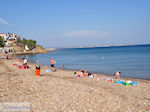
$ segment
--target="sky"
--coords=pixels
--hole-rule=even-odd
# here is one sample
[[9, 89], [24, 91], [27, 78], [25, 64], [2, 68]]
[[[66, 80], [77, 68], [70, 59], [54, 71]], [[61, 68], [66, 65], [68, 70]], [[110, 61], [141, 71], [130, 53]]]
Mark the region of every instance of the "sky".
[[150, 0], [0, 0], [0, 33], [5, 33], [10, 32], [19, 35], [23, 38], [32, 39], [38, 41], [36, 42], [46, 48], [57, 47], [55, 48], [62, 47], [68, 47], [91, 46], [103, 45], [124, 44], [150, 44]]

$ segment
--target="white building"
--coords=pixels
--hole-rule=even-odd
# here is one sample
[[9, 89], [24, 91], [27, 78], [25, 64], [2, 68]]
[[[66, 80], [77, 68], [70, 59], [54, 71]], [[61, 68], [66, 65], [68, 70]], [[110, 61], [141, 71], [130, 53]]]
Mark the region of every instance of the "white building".
[[27, 45], [25, 45], [25, 50], [27, 50], [28, 52], [29, 49]]
[[11, 40], [17, 40], [18, 37], [20, 37], [14, 34], [6, 33], [0, 33], [0, 35], [3, 39], [4, 37], [4, 41]]
[[7, 40], [8, 36], [8, 34], [4, 33], [0, 33], [0, 38], [1, 36], [4, 40], [5, 42]]

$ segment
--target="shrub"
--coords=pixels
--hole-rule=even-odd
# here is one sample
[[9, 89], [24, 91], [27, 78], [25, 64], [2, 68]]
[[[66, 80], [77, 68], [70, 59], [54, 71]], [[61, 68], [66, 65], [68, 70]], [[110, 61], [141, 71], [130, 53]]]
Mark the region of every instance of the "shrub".
[[2, 37], [0, 37], [0, 47], [4, 47], [4, 41]]

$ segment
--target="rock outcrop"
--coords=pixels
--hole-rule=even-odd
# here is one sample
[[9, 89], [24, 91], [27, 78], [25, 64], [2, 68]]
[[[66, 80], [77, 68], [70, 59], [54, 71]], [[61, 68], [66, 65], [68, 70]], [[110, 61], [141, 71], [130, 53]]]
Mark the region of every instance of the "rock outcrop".
[[36, 45], [36, 48], [32, 50], [32, 53], [46, 53], [46, 49], [45, 49], [41, 46], [40, 45]]

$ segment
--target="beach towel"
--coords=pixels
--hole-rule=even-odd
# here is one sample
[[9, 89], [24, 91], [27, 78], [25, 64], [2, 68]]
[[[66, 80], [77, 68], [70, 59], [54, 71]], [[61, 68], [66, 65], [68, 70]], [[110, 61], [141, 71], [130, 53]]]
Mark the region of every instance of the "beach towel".
[[137, 86], [138, 82], [132, 82], [132, 85]]
[[94, 76], [90, 75], [89, 78], [94, 78]]
[[50, 71], [52, 70], [48, 69], [44, 72], [52, 72]]

